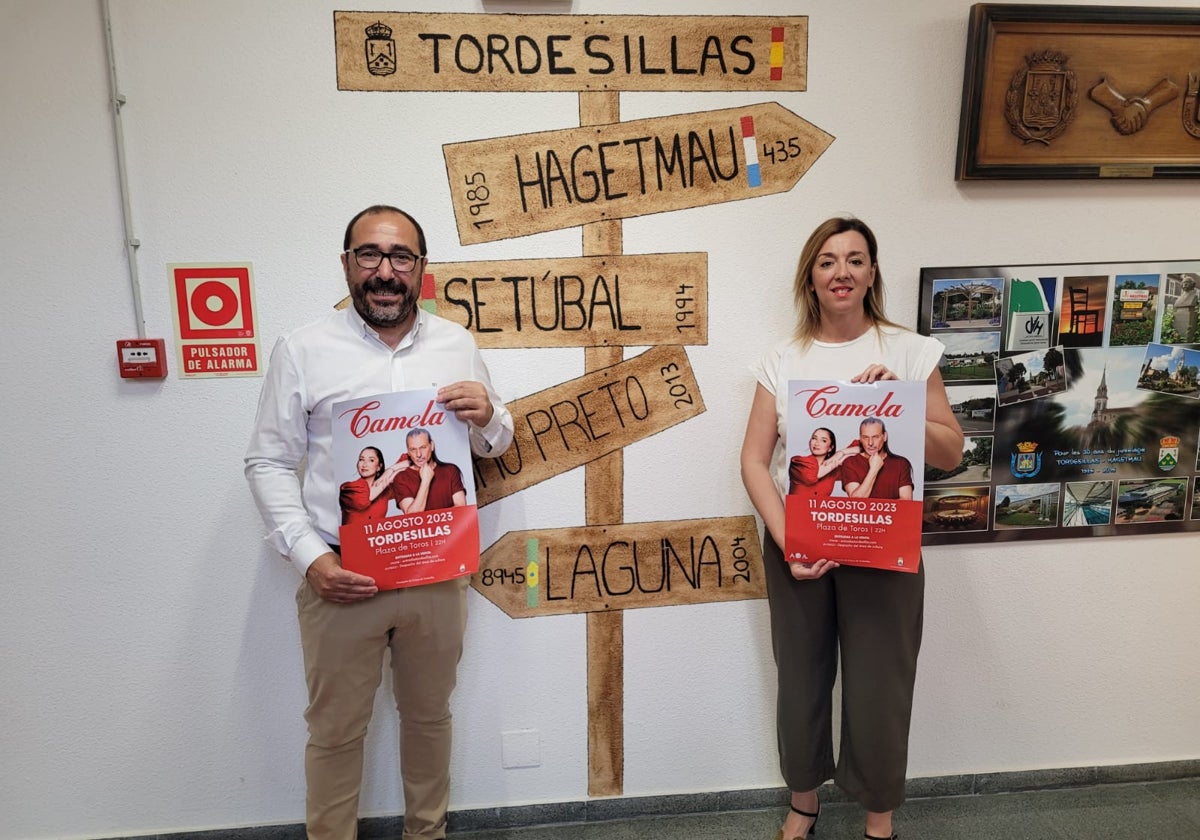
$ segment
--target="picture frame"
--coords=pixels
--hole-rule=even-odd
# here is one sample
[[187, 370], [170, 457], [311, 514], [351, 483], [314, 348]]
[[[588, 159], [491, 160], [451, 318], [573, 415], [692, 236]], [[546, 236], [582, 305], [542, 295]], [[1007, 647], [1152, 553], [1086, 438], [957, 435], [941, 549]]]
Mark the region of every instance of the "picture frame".
[[965, 434], [961, 462], [950, 470], [924, 465], [923, 545], [933, 545], [1200, 532], [1200, 344], [1200, 259], [1163, 261], [932, 266], [921, 268], [917, 331], [938, 340], [944, 348], [938, 366], [952, 413]]
[[999, 179], [1200, 178], [1200, 8], [1038, 5], [981, 3], [971, 6], [964, 71], [955, 180]]

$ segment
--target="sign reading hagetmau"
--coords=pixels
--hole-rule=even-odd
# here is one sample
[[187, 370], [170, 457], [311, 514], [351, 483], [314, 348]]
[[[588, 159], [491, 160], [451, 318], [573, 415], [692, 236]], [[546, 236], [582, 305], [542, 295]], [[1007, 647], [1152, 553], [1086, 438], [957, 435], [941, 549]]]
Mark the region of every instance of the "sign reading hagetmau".
[[449, 144], [442, 146], [461, 244], [473, 244], [608, 220], [701, 206], [783, 192], [793, 187], [835, 138], [775, 102], [743, 107]]
[[802, 91], [806, 89], [808, 17], [662, 16], [613, 16], [416, 13], [334, 11], [338, 89], [344, 90], [401, 91]]
[[762, 559], [754, 516], [652, 522], [509, 532], [480, 555], [480, 570], [472, 577], [472, 586], [512, 618], [761, 598], [765, 597]]
[[669, 254], [600, 256], [429, 264], [424, 278], [436, 300], [436, 313], [471, 330], [480, 348], [506, 348], [671, 345], [707, 345], [707, 253], [677, 253]]
[[[705, 407], [685, 350], [679, 347], [664, 346], [509, 403], [515, 426], [513, 442], [500, 458], [476, 458], [474, 463], [477, 506], [482, 506], [601, 457], [704, 412]], [[619, 485], [604, 491], [620, 492]]]

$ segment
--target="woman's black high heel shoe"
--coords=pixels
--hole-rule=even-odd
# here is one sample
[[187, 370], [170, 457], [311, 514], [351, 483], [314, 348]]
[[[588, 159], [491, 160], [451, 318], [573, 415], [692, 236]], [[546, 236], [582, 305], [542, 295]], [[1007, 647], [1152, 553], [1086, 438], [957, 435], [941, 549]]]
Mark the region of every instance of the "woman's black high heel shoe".
[[[819, 800], [816, 813], [804, 811], [789, 804], [791, 811], [805, 817], [812, 818], [813, 821], [805, 837], [813, 837], [815, 834], [815, 827], [820, 815], [820, 804]], [[783, 829], [781, 828], [777, 833], [774, 840], [783, 840]]]
[[888, 837], [879, 837], [872, 835], [868, 834], [864, 832], [864, 836], [865, 840], [898, 840], [898, 834], [893, 833]]

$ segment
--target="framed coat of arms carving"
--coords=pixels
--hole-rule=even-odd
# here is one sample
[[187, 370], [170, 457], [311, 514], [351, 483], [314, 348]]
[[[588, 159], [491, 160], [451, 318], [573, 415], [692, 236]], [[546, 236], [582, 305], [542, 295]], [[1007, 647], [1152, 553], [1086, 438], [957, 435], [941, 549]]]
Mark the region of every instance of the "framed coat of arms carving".
[[1138, 8], [1111, 6], [976, 4], [971, 7], [959, 131], [956, 179], [1123, 178], [1200, 177], [1200, 8]]

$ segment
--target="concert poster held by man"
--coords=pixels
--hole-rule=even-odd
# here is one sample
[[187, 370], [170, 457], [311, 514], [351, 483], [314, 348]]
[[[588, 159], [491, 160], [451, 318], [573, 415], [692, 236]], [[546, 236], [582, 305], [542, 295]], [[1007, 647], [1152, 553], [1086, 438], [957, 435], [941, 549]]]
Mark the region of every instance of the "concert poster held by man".
[[434, 388], [375, 395], [333, 405], [333, 456], [338, 478], [342, 523], [339, 529], [343, 567], [373, 577], [382, 590], [431, 583], [469, 575], [479, 568], [479, 535], [467, 424], [437, 405]]

